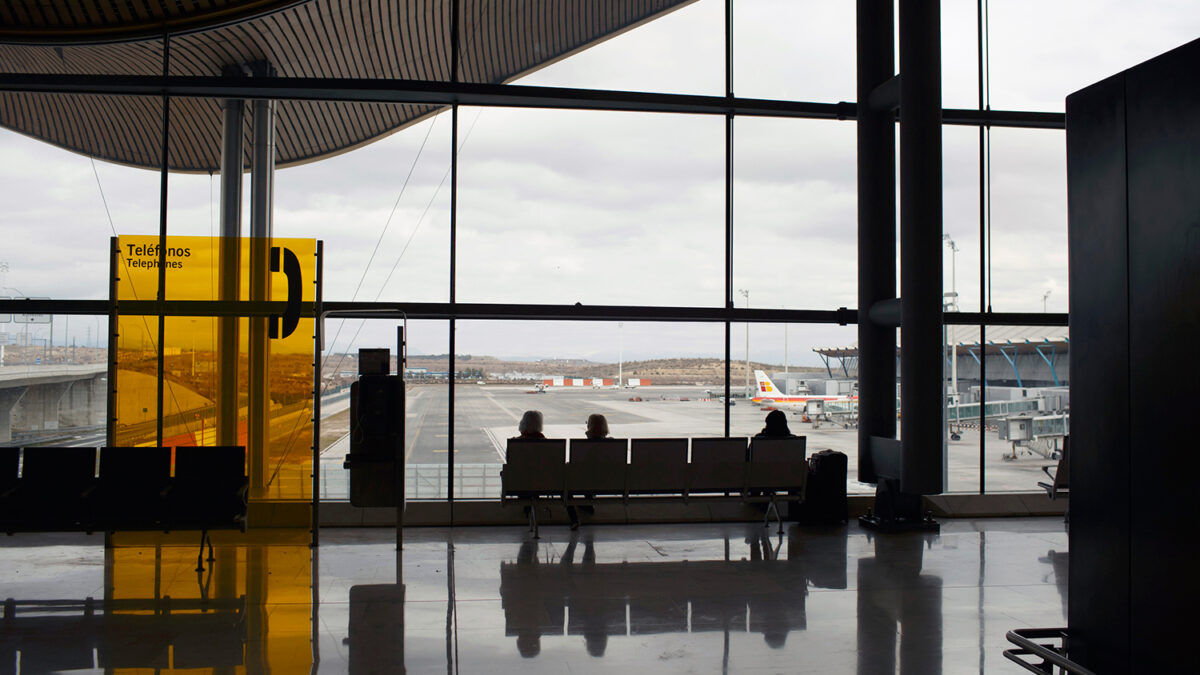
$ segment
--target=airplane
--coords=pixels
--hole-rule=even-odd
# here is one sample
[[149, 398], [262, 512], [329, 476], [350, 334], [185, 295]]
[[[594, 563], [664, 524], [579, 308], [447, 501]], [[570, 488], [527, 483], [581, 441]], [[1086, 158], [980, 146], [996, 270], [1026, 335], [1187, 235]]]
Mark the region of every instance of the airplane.
[[852, 403], [857, 402], [858, 396], [827, 396], [807, 394], [801, 395], [786, 395], [771, 380], [764, 371], [756, 370], [755, 375], [758, 384], [756, 395], [751, 398], [752, 402], [773, 407], [777, 409], [794, 411], [804, 413], [810, 410], [809, 402], [819, 402], [822, 407], [824, 403]]

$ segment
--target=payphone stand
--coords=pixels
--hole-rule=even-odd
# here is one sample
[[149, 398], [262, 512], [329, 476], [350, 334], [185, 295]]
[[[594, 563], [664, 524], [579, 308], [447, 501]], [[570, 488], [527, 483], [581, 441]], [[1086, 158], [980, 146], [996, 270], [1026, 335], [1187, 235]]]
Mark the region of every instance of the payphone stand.
[[404, 329], [401, 325], [397, 330], [397, 373], [390, 373], [390, 356], [387, 349], [359, 349], [359, 379], [351, 386], [350, 453], [345, 458], [344, 467], [350, 471], [350, 502], [357, 507], [395, 507], [397, 552], [402, 548], [405, 501], [404, 481], [405, 477], [405, 399], [403, 375], [406, 360]]

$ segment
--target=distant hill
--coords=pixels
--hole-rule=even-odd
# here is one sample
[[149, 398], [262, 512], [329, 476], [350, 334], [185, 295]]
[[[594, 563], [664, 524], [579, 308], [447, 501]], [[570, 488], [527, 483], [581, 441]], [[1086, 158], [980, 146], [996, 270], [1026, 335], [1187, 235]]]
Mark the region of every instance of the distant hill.
[[[489, 381], [515, 380], [528, 381], [540, 376], [549, 377], [609, 378], [617, 379], [618, 363], [601, 363], [580, 359], [505, 360], [490, 356], [472, 355], [459, 355], [455, 360], [456, 371], [479, 370], [482, 378]], [[724, 382], [724, 360], [715, 358], [666, 358], [623, 362], [621, 368], [621, 377], [649, 379], [656, 384], [692, 384], [715, 385]], [[446, 372], [449, 367], [447, 354], [428, 356], [409, 356], [408, 363], [409, 368], [424, 368], [433, 372]], [[730, 364], [730, 376], [735, 383], [745, 377], [745, 361], [735, 361]], [[751, 370], [759, 369], [771, 372], [784, 370], [782, 364], [771, 364], [751, 361]], [[791, 372], [824, 372], [824, 368], [789, 366]], [[517, 375], [529, 376], [522, 380]]]

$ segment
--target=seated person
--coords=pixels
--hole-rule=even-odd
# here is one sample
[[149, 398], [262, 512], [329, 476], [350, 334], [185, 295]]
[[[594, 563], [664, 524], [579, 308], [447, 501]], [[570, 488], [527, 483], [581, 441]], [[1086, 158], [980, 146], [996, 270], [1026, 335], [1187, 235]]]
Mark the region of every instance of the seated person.
[[540, 411], [530, 410], [524, 413], [518, 427], [519, 435], [517, 438], [526, 439], [546, 439], [542, 432], [543, 426], [543, 416]]
[[[765, 417], [765, 425], [761, 432], [755, 435], [754, 438], [795, 438], [796, 436], [790, 432], [787, 422], [786, 413], [780, 410], [773, 410]], [[764, 494], [760, 491], [752, 491], [752, 494], [759, 495]], [[764, 504], [762, 508], [766, 508]]]
[[[608, 424], [604, 415], [598, 414], [590, 414], [587, 420], [585, 434], [586, 438], [590, 440], [597, 440], [609, 438], [609, 433]], [[576, 530], [579, 526], [579, 521], [577, 511], [572, 505], [567, 507], [571, 530]], [[591, 515], [595, 511], [594, 506], [588, 505], [581, 508]], [[594, 497], [592, 494], [584, 495], [589, 498]]]
[[757, 438], [791, 438], [796, 436], [790, 432], [787, 422], [786, 414], [780, 410], [773, 410], [765, 417], [765, 425], [762, 431], [754, 436]]
[[607, 421], [603, 414], [592, 414], [587, 418], [585, 437], [592, 440], [609, 438], [609, 430]]

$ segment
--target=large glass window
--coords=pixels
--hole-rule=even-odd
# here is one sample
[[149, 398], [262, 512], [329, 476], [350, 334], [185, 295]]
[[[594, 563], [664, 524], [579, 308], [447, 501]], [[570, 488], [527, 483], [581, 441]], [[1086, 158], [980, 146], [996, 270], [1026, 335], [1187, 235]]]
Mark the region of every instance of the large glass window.
[[[620, 26], [616, 34], [566, 58], [554, 60], [543, 68], [521, 78], [516, 83], [523, 85], [716, 95], [724, 94], [725, 20], [725, 0], [700, 0], [679, 3], [658, 18], [628, 31], [628, 24]], [[600, 15], [588, 12], [589, 18]]]
[[990, 301], [995, 312], [1066, 312], [1068, 296], [1067, 273], [1067, 205], [1065, 139], [1061, 132], [1052, 131], [996, 128], [991, 131], [991, 169], [990, 200], [991, 204]]
[[[946, 325], [946, 362], [945, 379], [947, 388], [946, 407], [947, 487], [952, 492], [1030, 491], [1046, 478], [1041, 468], [1055, 463], [1063, 446], [1063, 438], [1069, 431], [1070, 400], [1069, 393], [1070, 342], [1067, 327], [1035, 326], [987, 326], [983, 337], [978, 326]], [[985, 412], [981, 420], [981, 401]]]
[[0, 447], [19, 447], [49, 444], [60, 446], [98, 446], [104, 444], [107, 407], [108, 317], [83, 315], [33, 315], [0, 313]]
[[[452, 114], [424, 105], [278, 100], [272, 236], [324, 240], [324, 298], [382, 309], [410, 303], [436, 303], [433, 320], [410, 322], [407, 415], [410, 499], [497, 498], [504, 443], [524, 409], [545, 409], [548, 435], [579, 436], [588, 413], [605, 413], [615, 437], [722, 435], [753, 435], [770, 407], [784, 409], [811, 453], [827, 447], [847, 453], [856, 476], [857, 337], [853, 325], [733, 323], [727, 365], [723, 316], [666, 315], [652, 322], [540, 321], [536, 311], [501, 321], [460, 318], [452, 341], [448, 321], [461, 303], [597, 305], [724, 310], [729, 289], [735, 308], [831, 309], [857, 305], [855, 124], [741, 115], [735, 119], [733, 173], [727, 177], [724, 116], [490, 107], [459, 109], [456, 148], [452, 148]], [[980, 241], [978, 128], [944, 128], [944, 300], [947, 311], [975, 311], [983, 298], [997, 312], [1064, 312], [1067, 302], [1065, 169], [1062, 132], [994, 128], [986, 178], [990, 237]], [[107, 298], [109, 238], [115, 234], [155, 236], [160, 228], [157, 131], [135, 138], [136, 156], [103, 156], [142, 168], [86, 159], [14, 134], [0, 135], [0, 224], [12, 253], [3, 262], [0, 297]], [[1066, 334], [996, 325], [981, 345], [974, 327], [947, 326], [945, 336], [948, 487], [974, 491], [985, 471], [988, 490], [1029, 489], [1004, 414], [1064, 411]], [[725, 8], [723, 0], [699, 0], [653, 15], [615, 17], [576, 44], [522, 44], [510, 57], [464, 67], [460, 81], [496, 83], [522, 75], [521, 84], [721, 95], [725, 89]], [[1161, 6], [1135, 10], [1076, 2], [1036, 12], [1076, 12], [1075, 20], [1026, 25], [1034, 5], [1023, 0], [990, 8], [992, 107], [1059, 110], [1064, 94], [1194, 35], [1195, 19], [1176, 20]], [[739, 97], [832, 102], [855, 99], [853, 3], [740, 1], [733, 4], [733, 87]], [[196, 400], [165, 402], [163, 410], [189, 414], [212, 403], [214, 319], [166, 318], [167, 346], [158, 343], [158, 317], [148, 314], [120, 330], [118, 368], [154, 390], [160, 351], [169, 383], [191, 384]], [[175, 118], [207, 115], [208, 124], [172, 135], [167, 220], [171, 237], [215, 237], [220, 230], [220, 175], [208, 173], [219, 139], [219, 99], [172, 99]], [[322, 365], [322, 497], [346, 498], [347, 386], [357, 374], [357, 349], [394, 345], [396, 320], [327, 320]], [[46, 322], [0, 323], [4, 368], [104, 364], [109, 330], [103, 317], [55, 317]], [[968, 2], [943, 8], [943, 104], [971, 108], [977, 104], [976, 7]], [[442, 7], [428, 29], [437, 48], [390, 62], [385, 76], [448, 79], [448, 8]], [[85, 394], [32, 426], [19, 401], [20, 433], [62, 430], [72, 440], [95, 442], [94, 405]], [[493, 48], [497, 33], [482, 33], [487, 7], [466, 3], [460, 47], [465, 62]], [[161, 124], [161, 99], [130, 97], [139, 126], [153, 130]], [[198, 38], [184, 35], [173, 44], [173, 73], [186, 77]], [[1009, 397], [1043, 401], [987, 410], [983, 427], [971, 429], [981, 389], [997, 404]], [[153, 396], [118, 415], [149, 428], [160, 412]], [[350, 152], [330, 133], [312, 133], [315, 119], [329, 130], [355, 128], [368, 142]], [[118, 66], [130, 72], [156, 72], [162, 48], [151, 44], [138, 62]], [[1141, 27], [1125, 42], [1112, 39], [1101, 16]], [[726, 287], [727, 195], [732, 194], [732, 290]], [[242, 174], [242, 234], [250, 234], [250, 176]], [[99, 138], [117, 138], [116, 121], [89, 114]], [[502, 18], [515, 37], [535, 29], [525, 14]], [[764, 401], [758, 370], [789, 400]], [[60, 146], [69, 144], [70, 124], [44, 134]], [[189, 420], [177, 420], [199, 445], [210, 439]], [[59, 55], [70, 69], [89, 67], [69, 48]], [[23, 98], [33, 110], [55, 98], [37, 93]], [[273, 392], [280, 410], [296, 402], [289, 392]], [[1101, 54], [1086, 65], [1069, 58], [1068, 52]], [[727, 370], [736, 406], [722, 401]], [[307, 467], [299, 461], [293, 482], [302, 483]], [[977, 372], [986, 356], [988, 383]], [[980, 263], [990, 282], [980, 289]]]
[[1129, 3], [1118, 0], [1070, 0], [1048, 3], [1031, 0], [1007, 0], [989, 4], [991, 98], [992, 108], [1003, 109], [1062, 111], [1066, 95], [1194, 39], [1200, 32], [1200, 17], [1191, 4], [1173, 1]]
[[735, 125], [734, 204], [734, 278], [737, 307], [745, 306], [747, 291], [751, 308], [821, 308], [851, 307], [857, 305], [857, 230], [855, 154], [856, 134], [854, 125], [828, 121], [756, 118], [738, 118]]
[[852, 101], [856, 99], [855, 58], [855, 4], [845, 2], [824, 2], [820, 0], [739, 0], [733, 4], [734, 60], [734, 92], [741, 97], [827, 102]]
[[[443, 111], [363, 148], [318, 161], [278, 170], [275, 179], [274, 236], [314, 237], [325, 241], [324, 299], [334, 301], [445, 302], [449, 300], [450, 194], [450, 156], [451, 114]], [[417, 106], [386, 106], [377, 114], [399, 118], [417, 112]]]
[[683, 305], [719, 306], [723, 295], [724, 173], [722, 120], [718, 117], [487, 108], [460, 112], [457, 299], [461, 302], [490, 302]]
[[[455, 406], [455, 497], [467, 499], [499, 497], [499, 474], [507, 439], [517, 435], [518, 424], [525, 410], [539, 410], [544, 416], [544, 435], [553, 438], [583, 438], [589, 414], [604, 414], [613, 438], [711, 437], [724, 435], [724, 327], [720, 324], [612, 322], [459, 321], [457, 335]], [[426, 448], [416, 447], [414, 453], [429, 452]]]
[[[448, 493], [446, 485], [449, 428], [448, 405], [448, 322], [344, 319], [330, 318], [325, 321], [326, 348], [322, 355], [322, 376], [320, 462], [321, 499], [343, 501], [349, 499], [349, 473], [343, 466], [345, 456], [350, 453], [350, 386], [358, 377], [359, 368], [358, 353], [361, 348], [388, 349], [391, 356], [390, 372], [396, 372], [397, 325], [405, 326], [409, 360], [405, 376], [405, 398], [406, 498], [410, 500], [445, 499]], [[413, 448], [424, 447], [424, 452], [415, 455]]]

